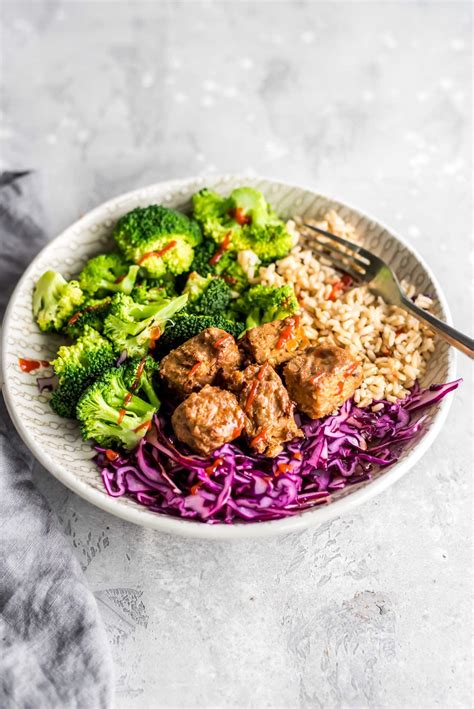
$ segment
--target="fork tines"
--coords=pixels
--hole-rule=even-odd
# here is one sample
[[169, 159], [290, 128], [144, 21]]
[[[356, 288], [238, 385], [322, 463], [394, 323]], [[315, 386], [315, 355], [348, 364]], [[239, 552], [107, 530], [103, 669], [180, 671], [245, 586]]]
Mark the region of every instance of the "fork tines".
[[302, 225], [326, 238], [324, 239], [315, 235], [306, 240], [313, 250], [325, 258], [337, 269], [345, 272], [356, 280], [362, 279], [366, 272], [366, 268], [370, 263], [369, 253], [365, 254], [365, 249], [341, 237], [310, 224], [305, 223]]

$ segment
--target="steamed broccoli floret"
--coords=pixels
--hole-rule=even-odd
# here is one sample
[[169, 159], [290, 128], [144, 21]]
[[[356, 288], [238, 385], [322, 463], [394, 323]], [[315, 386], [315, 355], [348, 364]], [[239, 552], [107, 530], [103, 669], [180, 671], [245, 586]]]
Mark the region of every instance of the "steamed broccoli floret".
[[116, 294], [112, 299], [109, 314], [105, 320], [104, 327], [104, 333], [112, 342], [117, 352], [126, 350], [129, 356], [142, 356], [148, 353], [149, 349], [153, 348], [155, 342], [160, 336], [166, 322], [185, 306], [187, 301], [187, 295], [182, 295], [172, 300], [160, 301], [155, 303], [151, 302], [147, 304], [136, 303], [131, 297], [121, 294]]
[[253, 250], [259, 258], [265, 261], [272, 261], [287, 254], [293, 245], [293, 238], [287, 230], [284, 222], [278, 218], [266, 201], [262, 193], [250, 187], [244, 187], [233, 190], [229, 197], [225, 198], [207, 189], [202, 190], [193, 196], [194, 217], [201, 224], [204, 234], [229, 251]]
[[102, 333], [104, 325], [104, 321], [110, 309], [111, 297], [100, 299], [94, 299], [90, 298], [85, 300], [82, 304], [79, 309], [74, 312], [67, 322], [64, 331], [69, 337], [74, 338], [81, 336], [88, 327]]
[[173, 319], [172, 323], [168, 324], [163, 334], [157, 344], [157, 355], [160, 359], [173, 349], [177, 347], [207, 328], [214, 327], [224, 330], [236, 338], [243, 332], [244, 326], [242, 322], [233, 322], [229, 320], [224, 316], [219, 314], [209, 316], [201, 315], [179, 315]]
[[147, 288], [145, 284], [140, 284], [134, 288], [131, 294], [132, 299], [136, 302], [141, 304], [156, 303], [163, 303], [168, 302], [170, 298], [165, 288], [159, 287]]
[[33, 313], [41, 330], [45, 332], [61, 330], [74, 311], [83, 301], [84, 295], [77, 281], [67, 282], [62, 275], [54, 271], [46, 271], [36, 283], [33, 294]]
[[136, 446], [149, 429], [154, 413], [161, 406], [155, 390], [153, 379], [159, 365], [150, 356], [143, 360], [130, 360], [121, 366], [108, 371], [85, 390], [77, 405], [76, 414], [81, 424], [82, 435], [85, 440], [94, 439], [103, 447], [120, 446], [130, 450]]
[[208, 315], [220, 313], [224, 313], [227, 309], [232, 299], [232, 290], [222, 278], [216, 278], [211, 276], [203, 277], [193, 271], [189, 276], [183, 292], [188, 294], [188, 304], [186, 308], [186, 312], [201, 315]]
[[137, 302], [145, 304], [151, 302], [161, 302], [167, 299], [175, 298], [177, 294], [175, 286], [175, 279], [171, 274], [167, 274], [163, 279], [143, 279], [136, 285], [130, 296]]
[[185, 215], [160, 205], [151, 205], [144, 208], [138, 207], [120, 218], [114, 230], [115, 241], [126, 258], [133, 261], [142, 267], [150, 277], [159, 278], [168, 273], [175, 275], [188, 271], [193, 258], [193, 247], [201, 242], [202, 237], [199, 225]]
[[56, 357], [51, 364], [59, 380], [58, 386], [53, 393], [50, 403], [53, 409], [58, 415], [72, 419], [75, 415], [75, 407], [84, 389], [101, 374], [114, 365], [116, 359], [111, 344], [96, 331], [91, 328], [86, 328], [85, 332], [73, 345], [60, 347]]
[[196, 248], [193, 261], [191, 265], [191, 270], [196, 272], [203, 276], [214, 275], [221, 276], [232, 289], [239, 292], [248, 286], [248, 279], [244, 271], [237, 261], [235, 253], [226, 251], [219, 253], [220, 257], [216, 260], [216, 255], [219, 250], [218, 244], [210, 240], [206, 240]]
[[188, 304], [187, 308], [189, 309], [190, 305], [198, 300], [214, 278], [210, 275], [204, 277], [192, 270], [187, 279], [183, 291], [183, 292], [188, 294]]
[[127, 264], [120, 254], [114, 252], [96, 256], [88, 261], [81, 272], [79, 278], [79, 282], [82, 289], [90, 296], [94, 296], [98, 297], [105, 296], [107, 292], [118, 292], [130, 294], [135, 284], [137, 276], [139, 270], [139, 266]]
[[296, 313], [299, 309], [299, 305], [293, 288], [290, 284], [279, 287], [271, 286], [259, 285], [252, 287], [239, 298], [235, 304], [235, 309], [245, 320], [245, 324], [247, 329], [266, 323], [285, 318]]

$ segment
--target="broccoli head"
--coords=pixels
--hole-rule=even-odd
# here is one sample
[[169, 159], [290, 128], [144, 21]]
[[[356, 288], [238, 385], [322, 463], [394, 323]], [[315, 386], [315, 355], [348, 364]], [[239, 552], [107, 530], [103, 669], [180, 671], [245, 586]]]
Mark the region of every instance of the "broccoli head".
[[140, 266], [127, 264], [121, 255], [113, 251], [112, 253], [102, 254], [90, 259], [86, 264], [80, 274], [79, 281], [82, 290], [90, 296], [103, 297], [109, 292], [118, 292], [130, 294], [135, 284], [135, 283]]
[[276, 320], [280, 320], [296, 313], [299, 309], [299, 305], [293, 287], [288, 284], [280, 287], [274, 286], [257, 285], [252, 287], [241, 296], [235, 303], [235, 309], [245, 320], [245, 324], [247, 329]]
[[193, 257], [193, 247], [201, 243], [202, 237], [199, 225], [185, 215], [160, 205], [151, 205], [144, 208], [136, 208], [119, 219], [114, 230], [114, 237], [118, 246], [126, 258], [138, 264], [151, 278], [160, 278], [169, 273], [176, 275], [189, 270]]
[[108, 369], [114, 366], [115, 356], [111, 344], [96, 331], [86, 326], [84, 333], [73, 345], [60, 347], [55, 358], [51, 363], [58, 378], [58, 386], [54, 391], [50, 402], [53, 409], [58, 415], [68, 418], [74, 418], [76, 405], [84, 389], [95, 379]]
[[61, 274], [54, 271], [47, 271], [37, 280], [33, 294], [33, 313], [40, 329], [45, 332], [60, 331], [74, 312], [84, 299], [84, 295], [77, 281], [66, 281]]
[[167, 325], [163, 334], [157, 344], [157, 358], [161, 359], [173, 349], [174, 349], [207, 328], [214, 327], [224, 330], [236, 338], [244, 331], [244, 326], [242, 322], [234, 322], [229, 320], [223, 315], [218, 314], [212, 315], [191, 315], [178, 315], [172, 322]]
[[145, 356], [154, 346], [156, 341], [160, 336], [166, 322], [185, 306], [188, 296], [185, 294], [171, 300], [152, 302], [144, 304], [135, 302], [131, 297], [123, 294], [115, 294], [112, 299], [109, 313], [104, 322], [104, 333], [112, 342], [117, 352], [126, 350], [129, 356]]
[[188, 304], [186, 307], [186, 312], [201, 315], [208, 315], [220, 313], [224, 313], [229, 306], [232, 299], [232, 290], [222, 278], [209, 276], [203, 277], [193, 271], [189, 276], [184, 288], [183, 293], [188, 293]]
[[159, 365], [150, 357], [145, 358], [129, 360], [121, 366], [109, 370], [87, 388], [81, 397], [76, 408], [76, 415], [81, 424], [82, 435], [85, 440], [94, 439], [101, 445], [106, 447], [117, 446], [130, 450], [136, 447], [151, 425], [153, 416], [160, 404], [154, 385], [154, 375]]
[[177, 293], [175, 285], [175, 277], [168, 273], [163, 279], [154, 279], [148, 278], [142, 279], [135, 286], [130, 296], [137, 302], [145, 304], [145, 303], [162, 301], [166, 299], [171, 299], [176, 297]]
[[272, 261], [287, 254], [293, 245], [293, 237], [287, 230], [284, 222], [277, 217], [261, 192], [249, 187], [244, 187], [233, 190], [229, 197], [225, 198], [207, 189], [202, 190], [193, 196], [194, 217], [201, 225], [205, 236], [210, 238], [219, 245], [219, 250], [234, 251], [253, 250], [262, 261]]
[[141, 304], [156, 303], [163, 303], [169, 301], [170, 297], [166, 289], [162, 287], [157, 287], [149, 288], [144, 284], [140, 284], [134, 288], [131, 294], [132, 299], [136, 302]]
[[82, 335], [87, 328], [92, 328], [100, 333], [103, 333], [104, 321], [110, 309], [110, 304], [111, 300], [109, 296], [108, 298], [98, 299], [87, 298], [81, 305], [80, 309], [76, 310], [66, 323], [64, 330], [65, 334], [74, 339]]
[[221, 252], [217, 244], [211, 240], [206, 240], [196, 248], [193, 261], [191, 265], [191, 270], [196, 272], [203, 276], [213, 275], [222, 277], [232, 290], [240, 292], [248, 286], [248, 279], [244, 271], [238, 263], [236, 253], [227, 251]]

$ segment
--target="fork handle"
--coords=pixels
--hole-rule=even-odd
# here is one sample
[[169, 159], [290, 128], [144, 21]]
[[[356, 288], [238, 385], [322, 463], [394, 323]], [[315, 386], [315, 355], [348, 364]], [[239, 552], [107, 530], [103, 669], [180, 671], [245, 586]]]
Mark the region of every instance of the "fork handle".
[[442, 338], [472, 359], [474, 358], [474, 340], [463, 334], [423, 309], [414, 304], [411, 300], [402, 295], [402, 306], [416, 317], [438, 333]]

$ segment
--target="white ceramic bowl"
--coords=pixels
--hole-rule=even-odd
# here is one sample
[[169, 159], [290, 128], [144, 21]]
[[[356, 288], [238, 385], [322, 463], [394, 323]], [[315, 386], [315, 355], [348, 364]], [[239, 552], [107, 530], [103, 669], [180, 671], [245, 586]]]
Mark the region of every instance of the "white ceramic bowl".
[[[169, 533], [209, 539], [232, 539], [246, 537], [263, 537], [292, 531], [319, 524], [340, 515], [385, 489], [409, 470], [426, 451], [443, 425], [450, 405], [451, 396], [429, 411], [429, 419], [422, 436], [415, 442], [410, 442], [396, 464], [376, 474], [372, 480], [343, 490], [333, 496], [333, 502], [281, 520], [252, 524], [214, 525], [157, 514], [127, 498], [111, 498], [107, 494], [92, 458], [91, 445], [82, 441], [76, 422], [59, 418], [49, 407], [47, 396], [38, 394], [35, 377], [19, 371], [18, 356], [40, 359], [51, 359], [61, 338], [40, 333], [32, 317], [31, 300], [33, 284], [46, 269], [56, 269], [68, 277], [77, 274], [86, 260], [110, 244], [112, 227], [119, 216], [137, 206], [159, 203], [172, 207], [186, 208], [193, 193], [205, 186], [226, 194], [237, 186], [250, 185], [262, 190], [280, 216], [319, 217], [331, 207], [356, 227], [365, 245], [391, 264], [400, 278], [407, 278], [421, 292], [428, 292], [434, 296], [434, 312], [450, 323], [450, 315], [446, 301], [434, 276], [418, 254], [390, 230], [349, 206], [302, 188], [268, 179], [237, 176], [220, 176], [159, 183], [112, 199], [87, 214], [46, 246], [22, 276], [12, 296], [4, 319], [2, 349], [5, 401], [18, 432], [39, 462], [70, 489], [93, 504], [128, 521]], [[438, 339], [423, 385], [452, 380], [455, 375], [454, 352]]]

